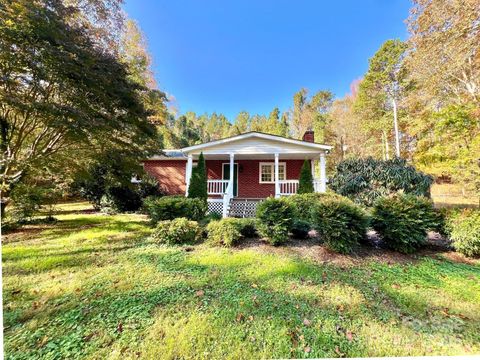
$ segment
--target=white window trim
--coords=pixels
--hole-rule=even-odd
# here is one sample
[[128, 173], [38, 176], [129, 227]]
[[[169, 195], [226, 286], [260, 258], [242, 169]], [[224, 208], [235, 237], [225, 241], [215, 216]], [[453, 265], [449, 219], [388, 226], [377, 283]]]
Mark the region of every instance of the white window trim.
[[[264, 184], [274, 184], [275, 182], [275, 163], [273, 162], [260, 162], [259, 165], [259, 183]], [[272, 170], [272, 181], [262, 181], [262, 165], [267, 165], [271, 166]], [[288, 178], [287, 177], [287, 173], [286, 162], [279, 162], [279, 167], [283, 165], [284, 167], [284, 179]]]

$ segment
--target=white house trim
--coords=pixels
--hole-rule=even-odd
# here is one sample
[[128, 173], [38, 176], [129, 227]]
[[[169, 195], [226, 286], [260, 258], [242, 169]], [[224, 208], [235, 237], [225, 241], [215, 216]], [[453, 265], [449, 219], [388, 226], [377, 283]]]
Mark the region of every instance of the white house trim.
[[187, 153], [204, 149], [218, 145], [225, 144], [254, 137], [267, 140], [292, 144], [302, 146], [313, 149], [322, 150], [328, 151], [332, 149], [332, 146], [309, 142], [301, 140], [297, 140], [275, 135], [266, 134], [258, 132], [249, 132], [247, 133], [227, 138], [187, 147], [181, 149], [182, 152]]
[[[238, 195], [239, 181], [239, 166], [238, 162], [234, 162], [234, 167], [236, 164], [237, 168], [237, 174], [236, 178], [237, 182], [237, 193]], [[230, 162], [222, 162], [222, 180], [225, 180], [224, 175], [224, 165], [230, 165]]]

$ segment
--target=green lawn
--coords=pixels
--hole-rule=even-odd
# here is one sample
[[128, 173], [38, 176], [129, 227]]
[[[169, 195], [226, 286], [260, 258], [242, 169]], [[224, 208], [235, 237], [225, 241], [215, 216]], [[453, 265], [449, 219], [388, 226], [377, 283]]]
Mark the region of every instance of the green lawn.
[[480, 262], [454, 262], [443, 253], [415, 257], [368, 256], [368, 248], [361, 257], [332, 256], [321, 260], [307, 254], [320, 251], [308, 244], [303, 255], [292, 247], [274, 248], [252, 244], [241, 249], [226, 250], [198, 245], [194, 247], [159, 247], [146, 242], [150, 230], [146, 219], [138, 215], [106, 216], [81, 212], [81, 204], [62, 208], [56, 225], [32, 225], [5, 237], [3, 241], [5, 348], [7, 358], [155, 358], [248, 358], [431, 355], [469, 354], [480, 353]]

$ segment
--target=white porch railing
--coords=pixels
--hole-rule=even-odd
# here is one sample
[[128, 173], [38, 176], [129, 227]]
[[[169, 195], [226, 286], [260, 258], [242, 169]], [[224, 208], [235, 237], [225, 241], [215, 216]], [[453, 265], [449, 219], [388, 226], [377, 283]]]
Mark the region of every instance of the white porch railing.
[[298, 190], [299, 180], [279, 180], [279, 185], [280, 195], [282, 196], [286, 196], [296, 194]]
[[222, 195], [226, 193], [227, 188], [229, 181], [230, 180], [220, 180], [214, 179], [216, 180], [207, 180], [207, 191], [208, 195]]

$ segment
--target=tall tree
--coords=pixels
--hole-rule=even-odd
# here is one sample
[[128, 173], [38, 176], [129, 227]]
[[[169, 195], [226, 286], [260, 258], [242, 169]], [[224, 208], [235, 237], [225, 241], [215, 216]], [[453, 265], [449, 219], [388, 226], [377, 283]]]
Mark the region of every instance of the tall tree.
[[242, 111], [237, 115], [231, 128], [231, 135], [237, 135], [250, 131], [250, 121], [251, 121], [249, 113], [245, 111]]
[[457, 103], [468, 101], [480, 106], [480, 6], [477, 0], [413, 0], [414, 5], [407, 21], [410, 37], [408, 41], [410, 51], [407, 62], [412, 78], [417, 84], [418, 91], [412, 93], [412, 97], [421, 101], [423, 105], [438, 107], [449, 103], [454, 99]]
[[395, 138], [395, 155], [400, 158], [400, 133], [398, 121], [398, 109], [399, 103], [407, 86], [406, 73], [403, 63], [407, 47], [407, 45], [399, 40], [387, 40], [369, 61], [369, 68], [363, 80], [360, 85], [359, 94], [360, 107], [366, 109], [370, 108], [372, 112], [376, 112], [377, 121], [381, 120], [388, 112], [392, 113]]
[[134, 150], [141, 154], [155, 138], [155, 129], [147, 120], [148, 113], [142, 103], [140, 95], [143, 88], [129, 79], [126, 67], [113, 56], [95, 46], [84, 27], [66, 23], [78, 13], [78, 9], [66, 7], [59, 1], [52, 0], [48, 1], [7, 0], [0, 4], [0, 107], [1, 150], [0, 177], [3, 203], [7, 202], [9, 191], [34, 167], [47, 163], [56, 154], [87, 144], [94, 147], [110, 144], [122, 149]]
[[291, 125], [292, 127], [293, 136], [300, 139], [307, 130], [315, 130], [316, 141], [321, 142], [324, 140], [324, 131], [327, 120], [326, 114], [332, 103], [333, 99], [333, 94], [329, 91], [323, 90], [316, 92], [310, 99], [308, 96], [308, 91], [303, 88], [301, 90], [294, 94], [293, 102], [292, 121]]

